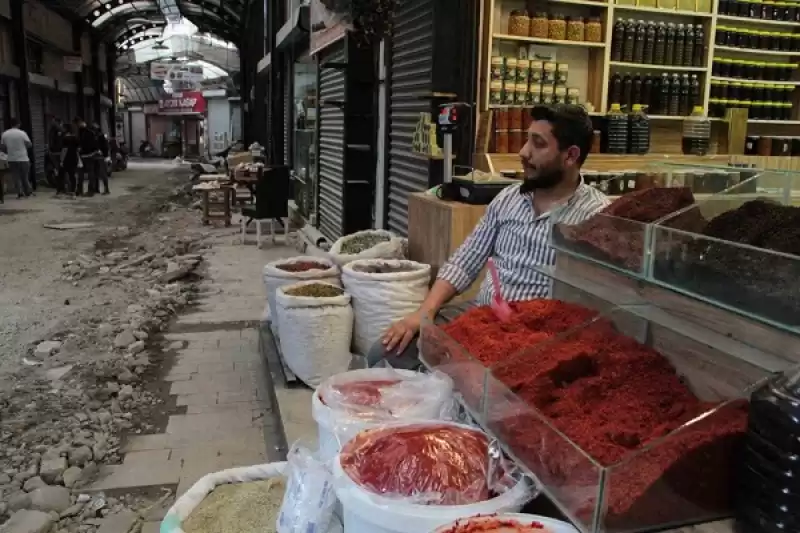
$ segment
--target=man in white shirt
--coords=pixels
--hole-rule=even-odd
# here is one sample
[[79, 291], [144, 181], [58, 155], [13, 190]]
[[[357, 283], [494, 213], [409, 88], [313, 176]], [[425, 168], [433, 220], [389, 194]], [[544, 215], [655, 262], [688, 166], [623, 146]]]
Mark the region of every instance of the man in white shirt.
[[20, 198], [23, 196], [28, 197], [32, 195], [30, 180], [30, 161], [28, 155], [28, 150], [33, 147], [30, 139], [26, 132], [20, 129], [20, 123], [18, 119], [12, 118], [10, 122], [11, 127], [3, 133], [0, 139], [0, 151], [6, 153], [10, 171], [16, 182], [18, 194]]

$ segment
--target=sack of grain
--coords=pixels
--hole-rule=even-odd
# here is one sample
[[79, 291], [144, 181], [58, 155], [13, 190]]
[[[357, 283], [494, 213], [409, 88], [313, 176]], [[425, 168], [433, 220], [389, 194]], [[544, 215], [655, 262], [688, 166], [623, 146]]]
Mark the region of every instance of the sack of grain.
[[276, 295], [277, 316], [281, 342], [281, 349], [284, 360], [293, 373], [302, 381], [312, 387], [316, 387], [323, 380], [348, 369], [351, 358], [350, 351], [353, 327], [353, 311], [351, 305], [351, 297], [338, 287], [327, 283], [306, 281], [278, 288]]
[[383, 230], [364, 230], [340, 238], [334, 242], [329, 251], [329, 257], [338, 265], [342, 266], [352, 261], [363, 259], [405, 259], [406, 247], [406, 239], [400, 238], [391, 232]]
[[392, 323], [417, 310], [428, 294], [431, 272], [431, 266], [407, 260], [390, 260], [370, 259], [351, 262], [343, 267], [342, 280], [346, 291], [351, 295], [354, 314], [354, 345], [356, 353], [366, 355], [371, 347]]
[[322, 281], [340, 286], [339, 277], [340, 273], [339, 269], [330, 259], [310, 256], [298, 256], [290, 258], [278, 260], [265, 265], [262, 272], [263, 280], [267, 293], [267, 298], [269, 309], [269, 320], [273, 322], [273, 327], [277, 321], [276, 316], [275, 294], [278, 287], [303, 281]]

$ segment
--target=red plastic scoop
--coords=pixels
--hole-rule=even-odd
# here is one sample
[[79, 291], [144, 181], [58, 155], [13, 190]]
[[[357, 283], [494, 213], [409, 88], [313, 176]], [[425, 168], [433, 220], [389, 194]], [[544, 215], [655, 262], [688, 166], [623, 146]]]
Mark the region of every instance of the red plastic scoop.
[[494, 291], [494, 295], [492, 299], [491, 307], [494, 313], [500, 321], [505, 322], [509, 321], [511, 319], [512, 311], [507, 302], [503, 299], [501, 286], [498, 272], [492, 258], [489, 258], [487, 262], [492, 281]]

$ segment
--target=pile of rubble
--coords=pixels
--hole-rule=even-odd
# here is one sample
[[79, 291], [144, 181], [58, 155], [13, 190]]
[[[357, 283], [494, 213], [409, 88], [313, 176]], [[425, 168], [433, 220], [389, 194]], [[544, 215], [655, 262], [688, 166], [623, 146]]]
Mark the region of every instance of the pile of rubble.
[[[195, 272], [202, 261], [202, 244], [198, 238], [166, 238], [148, 250], [144, 247], [84, 254], [64, 265], [64, 279], [74, 283], [92, 280], [96, 283], [121, 281], [135, 303], [74, 330], [66, 337], [56, 334], [32, 346], [26, 361], [28, 368], [15, 377], [15, 386], [0, 391], [0, 522], [9, 519], [0, 528], [1, 533], [57, 532], [61, 533], [90, 532], [102, 527], [102, 517], [132, 514], [122, 501], [92, 495], [91, 484], [102, 465], [121, 463], [120, 445], [126, 434], [155, 432], [152, 423], [159, 404], [163, 402], [157, 393], [147, 388], [149, 375], [161, 354], [152, 345], [154, 335], [163, 330], [180, 309], [193, 301], [199, 276]], [[89, 343], [99, 355], [91, 358], [72, 352]]]

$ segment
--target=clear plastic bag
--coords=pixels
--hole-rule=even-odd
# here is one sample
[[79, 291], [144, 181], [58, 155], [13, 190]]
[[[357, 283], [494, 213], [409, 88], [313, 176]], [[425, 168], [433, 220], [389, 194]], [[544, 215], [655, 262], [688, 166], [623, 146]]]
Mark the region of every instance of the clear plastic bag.
[[339, 456], [340, 469], [352, 482], [374, 494], [405, 503], [429, 505], [468, 505], [487, 501], [516, 487], [520, 481], [514, 466], [504, 458], [496, 443], [480, 430], [459, 424], [427, 422], [385, 426], [361, 432], [344, 446]]
[[333, 479], [329, 466], [316, 458], [312, 452], [301, 444], [295, 442], [287, 457], [287, 487], [276, 526], [278, 533], [324, 533], [328, 531], [333, 515], [336, 500], [334, 492]]

